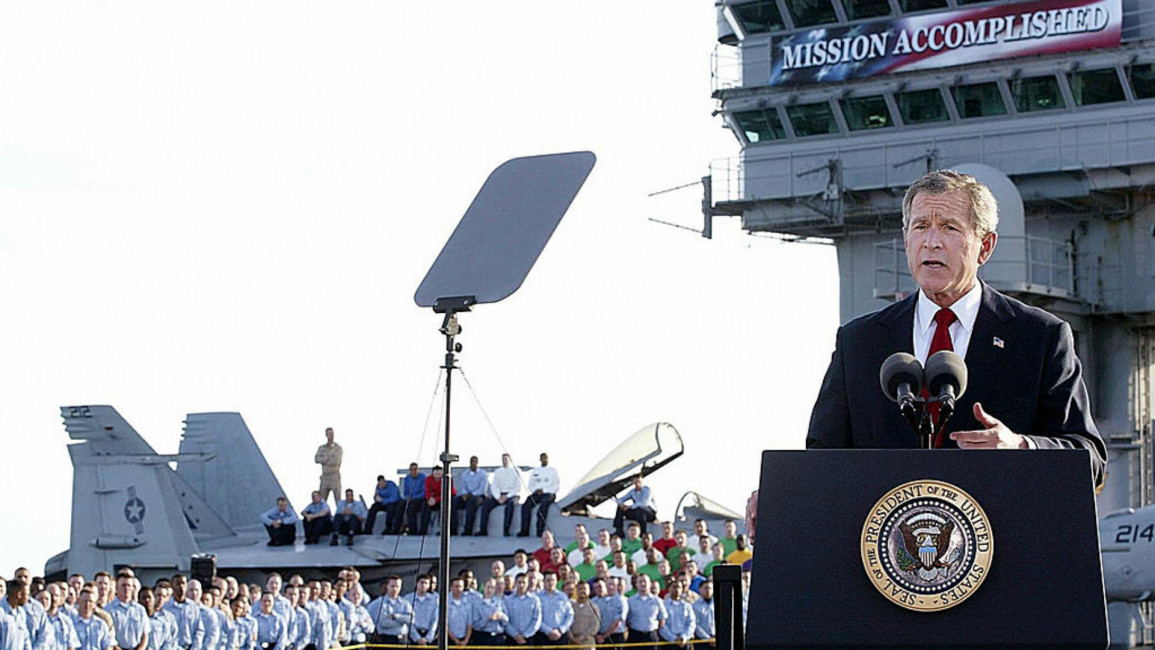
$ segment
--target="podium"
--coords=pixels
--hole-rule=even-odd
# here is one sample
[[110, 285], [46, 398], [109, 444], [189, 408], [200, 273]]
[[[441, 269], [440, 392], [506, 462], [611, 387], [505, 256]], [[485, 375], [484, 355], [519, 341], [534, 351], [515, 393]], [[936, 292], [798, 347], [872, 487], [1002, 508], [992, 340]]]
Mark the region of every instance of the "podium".
[[756, 538], [745, 635], [747, 648], [1106, 648], [1109, 642], [1093, 486], [1088, 457], [1084, 450], [807, 450], [763, 453]]

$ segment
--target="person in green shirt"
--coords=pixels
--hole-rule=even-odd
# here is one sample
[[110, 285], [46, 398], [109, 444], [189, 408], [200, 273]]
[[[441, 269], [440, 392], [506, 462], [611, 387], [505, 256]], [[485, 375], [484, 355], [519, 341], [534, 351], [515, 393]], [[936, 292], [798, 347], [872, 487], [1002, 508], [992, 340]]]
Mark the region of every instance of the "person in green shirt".
[[712, 576], [712, 572], [714, 567], [720, 564], [725, 564], [725, 545], [720, 541], [712, 546], [713, 556], [713, 560], [705, 565], [702, 571], [705, 576]]
[[658, 566], [659, 576], [658, 580], [660, 584], [662, 595], [667, 590], [670, 582], [674, 577], [672, 567], [668, 561], [664, 559], [660, 561]]
[[579, 523], [575, 525], [574, 534], [574, 541], [567, 545], [564, 549], [567, 555], [579, 547], [579, 541], [584, 537], [588, 542], [589, 538], [589, 534], [585, 524]]
[[640, 525], [636, 522], [631, 521], [627, 526], [625, 539], [621, 539], [621, 544], [622, 550], [626, 552], [627, 557], [632, 557], [636, 552], [642, 548]]
[[588, 548], [592, 549], [595, 548], [595, 544], [583, 527], [574, 543], [566, 547], [566, 551], [567, 563], [572, 566], [581, 562], [584, 550]]
[[737, 525], [734, 520], [729, 519], [724, 522], [724, 536], [719, 540], [725, 547], [725, 557], [737, 550]]
[[595, 550], [588, 547], [582, 550], [582, 562], [572, 567], [577, 574], [581, 581], [587, 581], [594, 577], [597, 573], [596, 568]]
[[659, 580], [661, 575], [659, 571], [659, 567], [663, 559], [659, 552], [655, 549], [651, 548], [647, 556], [647, 563], [637, 565], [637, 575], [647, 575], [651, 580]]
[[675, 534], [675, 538], [676, 544], [666, 552], [666, 557], [674, 571], [681, 569], [681, 557], [682, 553], [689, 553], [692, 557], [694, 550], [688, 546], [688, 534], [683, 530], [678, 530]]

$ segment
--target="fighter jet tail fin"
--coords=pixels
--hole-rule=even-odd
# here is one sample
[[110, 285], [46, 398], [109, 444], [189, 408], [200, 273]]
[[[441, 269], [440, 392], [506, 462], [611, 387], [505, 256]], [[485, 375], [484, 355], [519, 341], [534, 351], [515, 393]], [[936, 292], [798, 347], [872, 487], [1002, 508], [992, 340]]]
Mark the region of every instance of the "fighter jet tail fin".
[[201, 541], [235, 535], [233, 529], [168, 465], [173, 462], [204, 461], [207, 455], [158, 455], [112, 406], [74, 406], [61, 408], [67, 432], [75, 442], [68, 447], [74, 468], [70, 548], [65, 562], [68, 571], [88, 575], [120, 565], [169, 570], [187, 570], [191, 555], [198, 552]]
[[240, 414], [226, 412], [188, 414], [179, 451], [182, 455], [193, 454], [213, 457], [203, 462], [179, 462], [176, 473], [201, 496], [212, 510], [219, 514], [227, 524], [235, 528], [258, 524], [260, 514], [272, 507], [277, 497], [285, 495], [284, 491]]

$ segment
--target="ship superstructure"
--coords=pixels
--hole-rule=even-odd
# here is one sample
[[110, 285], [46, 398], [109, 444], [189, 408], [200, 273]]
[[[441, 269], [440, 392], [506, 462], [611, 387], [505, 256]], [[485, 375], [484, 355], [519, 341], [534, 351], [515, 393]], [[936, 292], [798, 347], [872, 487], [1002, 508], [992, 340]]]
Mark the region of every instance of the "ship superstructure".
[[[752, 2], [726, 1], [717, 4], [718, 41], [714, 58], [714, 92], [720, 117], [742, 145], [738, 157], [712, 163], [706, 217], [737, 216], [746, 230], [791, 239], [828, 241], [836, 247], [840, 279], [840, 317], [843, 322], [880, 308], [917, 290], [906, 266], [901, 235], [901, 202], [906, 186], [931, 168], [964, 168], [989, 182], [1000, 200], [999, 240], [995, 256], [979, 275], [997, 289], [1055, 313], [1071, 323], [1101, 432], [1110, 445], [1107, 485], [1099, 497], [1099, 514], [1153, 503], [1152, 388], [1155, 347], [1155, 2], [1132, 0], [971, 1], [967, 0], [761, 0]], [[1112, 646], [1144, 645], [1154, 641], [1151, 601], [1110, 603]], [[1105, 568], [1113, 541], [1103, 538]]]

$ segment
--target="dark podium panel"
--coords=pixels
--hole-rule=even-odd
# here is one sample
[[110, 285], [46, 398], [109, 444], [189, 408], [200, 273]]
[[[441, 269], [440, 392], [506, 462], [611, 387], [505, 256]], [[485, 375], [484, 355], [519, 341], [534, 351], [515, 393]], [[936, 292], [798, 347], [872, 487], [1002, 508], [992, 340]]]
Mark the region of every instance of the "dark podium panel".
[[[763, 456], [753, 572], [746, 632], [746, 648], [1107, 648], [1108, 636], [1095, 503], [1088, 455], [1082, 450], [977, 451], [973, 450], [810, 450], [806, 451], [765, 451]], [[973, 497], [987, 515], [994, 540], [990, 570], [980, 587], [955, 607], [935, 612], [910, 611], [889, 601], [871, 584], [863, 567], [860, 542], [864, 523], [877, 501], [900, 484], [923, 479], [950, 482]]]

